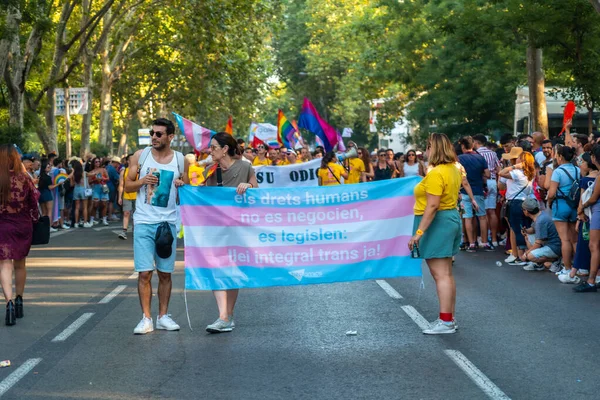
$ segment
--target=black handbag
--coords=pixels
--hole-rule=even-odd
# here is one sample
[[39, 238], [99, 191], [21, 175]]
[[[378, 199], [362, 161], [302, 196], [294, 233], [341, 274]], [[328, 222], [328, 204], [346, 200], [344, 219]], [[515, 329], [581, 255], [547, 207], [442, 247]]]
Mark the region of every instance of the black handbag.
[[37, 222], [33, 222], [33, 226], [32, 245], [44, 245], [49, 243], [50, 235], [50, 220], [48, 216], [41, 216]]

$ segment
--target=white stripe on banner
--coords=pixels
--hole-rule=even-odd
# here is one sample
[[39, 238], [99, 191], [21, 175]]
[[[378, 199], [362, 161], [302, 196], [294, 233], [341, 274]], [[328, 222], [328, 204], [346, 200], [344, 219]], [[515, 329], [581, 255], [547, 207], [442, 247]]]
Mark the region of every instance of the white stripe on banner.
[[280, 166], [258, 166], [254, 167], [258, 183], [260, 188], [289, 187], [295, 187], [318, 186], [317, 170], [320, 168], [321, 162], [320, 158], [303, 163]]
[[409, 216], [385, 220], [385, 229], [382, 228], [381, 221], [367, 221], [319, 226], [310, 225], [304, 226], [275, 227], [271, 226], [236, 227], [212, 226], [184, 226], [184, 233], [186, 246], [201, 247], [223, 247], [232, 246], [255, 247], [288, 246], [307, 243], [314, 244], [329, 244], [334, 242], [353, 243], [367, 242], [390, 239], [400, 236], [411, 236], [414, 216]]

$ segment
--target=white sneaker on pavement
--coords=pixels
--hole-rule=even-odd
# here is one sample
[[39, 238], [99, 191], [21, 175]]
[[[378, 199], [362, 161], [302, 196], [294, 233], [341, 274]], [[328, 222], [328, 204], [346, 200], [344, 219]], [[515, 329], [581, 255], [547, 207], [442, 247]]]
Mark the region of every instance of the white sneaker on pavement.
[[93, 226], [94, 225], [90, 222], [87, 222], [83, 224], [83, 227], [86, 228], [92, 228]]
[[552, 262], [551, 266], [549, 270], [551, 271], [549, 272], [555, 273], [559, 272], [561, 269], [561, 261], [559, 260]]
[[523, 270], [528, 271], [544, 271], [545, 269], [546, 268], [542, 265], [537, 264], [533, 262], [529, 262], [528, 264], [523, 267]]
[[225, 321], [221, 319], [217, 319], [214, 323], [211, 324], [206, 327], [207, 332], [212, 333], [217, 333], [230, 332], [234, 329], [231, 325], [231, 321]]
[[425, 334], [431, 335], [444, 334], [451, 334], [456, 332], [456, 328], [454, 322], [445, 322], [439, 319], [431, 324], [430, 328], [421, 331]]
[[141, 335], [149, 333], [154, 331], [153, 323], [152, 318], [146, 318], [144, 315], [141, 321], [140, 321], [134, 330], [134, 334], [139, 335]]
[[568, 270], [563, 267], [560, 271], [556, 272], [555, 275], [559, 275], [568, 274], [566, 275], [570, 274], [570, 270]]
[[160, 317], [157, 316], [156, 327], [156, 329], [160, 330], [175, 331], [180, 330], [180, 326], [170, 317], [170, 314], [167, 314]]
[[51, 227], [50, 228], [50, 232], [53, 233], [58, 231], [58, 229]]
[[582, 281], [581, 280], [578, 276], [571, 277], [569, 273], [565, 273], [567, 274], [562, 274], [558, 275], [558, 279], [561, 283], [568, 284], [578, 284]]
[[105, 216], [102, 220], [102, 224], [106, 226], [110, 225], [109, 224], [106, 217]]
[[71, 228], [70, 225], [64, 224], [63, 223], [62, 228], [66, 230]]
[[513, 262], [518, 259], [513, 255], [511, 255], [503, 261], [506, 263], [510, 263]]

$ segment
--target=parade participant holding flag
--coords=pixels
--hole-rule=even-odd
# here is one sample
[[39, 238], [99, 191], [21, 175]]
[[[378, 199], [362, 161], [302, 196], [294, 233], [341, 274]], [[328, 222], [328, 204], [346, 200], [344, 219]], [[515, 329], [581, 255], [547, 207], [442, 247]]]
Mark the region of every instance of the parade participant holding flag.
[[[230, 135], [224, 132], [219, 132], [212, 137], [210, 147], [212, 159], [216, 163], [205, 170], [206, 186], [213, 186], [236, 187], [239, 195], [244, 194], [247, 189], [259, 187], [254, 172], [254, 170], [250, 164], [240, 160], [241, 151], [238, 146], [236, 140]], [[235, 305], [239, 293], [239, 289], [234, 289], [230, 290], [213, 290], [219, 312], [219, 318], [214, 322], [206, 327], [207, 332], [212, 333], [216, 333], [231, 332], [235, 327], [233, 318]]]
[[339, 164], [335, 162], [336, 156], [334, 152], [327, 152], [323, 158], [322, 157], [321, 166], [318, 171], [318, 176], [319, 186], [341, 185], [341, 177], [348, 180], [348, 172]]
[[462, 179], [460, 170], [455, 166], [457, 159], [453, 146], [446, 135], [433, 133], [430, 137], [428, 147], [428, 154], [429, 164], [432, 168], [419, 184], [415, 188], [414, 193], [416, 202], [414, 208], [415, 215], [413, 231], [414, 235], [408, 244], [414, 258], [424, 258], [435, 281], [440, 305], [439, 319], [434, 322], [430, 328], [423, 330], [423, 334], [446, 334], [455, 333], [457, 328], [454, 318], [456, 294], [455, 280], [452, 274], [452, 258], [459, 250], [461, 231], [461, 223], [460, 216], [456, 208]]

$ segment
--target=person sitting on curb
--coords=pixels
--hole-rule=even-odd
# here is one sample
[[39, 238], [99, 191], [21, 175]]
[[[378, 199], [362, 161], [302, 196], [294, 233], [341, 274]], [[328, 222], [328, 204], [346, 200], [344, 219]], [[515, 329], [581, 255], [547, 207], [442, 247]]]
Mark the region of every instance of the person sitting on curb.
[[560, 258], [561, 250], [561, 243], [560, 238], [553, 222], [549, 214], [540, 211], [539, 204], [537, 200], [533, 198], [528, 198], [522, 203], [522, 208], [525, 215], [534, 221], [534, 227], [529, 229], [521, 228], [524, 238], [529, 234], [535, 233], [535, 241], [530, 248], [525, 251], [521, 259], [530, 262], [522, 268], [527, 271], [541, 271], [545, 270], [544, 263], [556, 261]]

